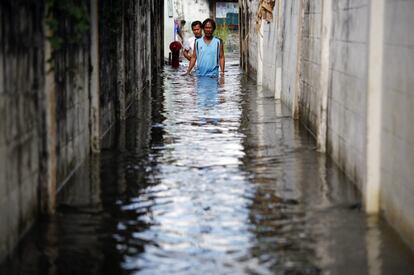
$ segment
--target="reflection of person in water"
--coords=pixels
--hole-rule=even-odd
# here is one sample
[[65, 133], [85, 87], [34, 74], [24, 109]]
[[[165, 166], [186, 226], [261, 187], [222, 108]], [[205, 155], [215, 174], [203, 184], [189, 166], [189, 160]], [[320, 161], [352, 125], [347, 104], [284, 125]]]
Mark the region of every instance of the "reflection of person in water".
[[216, 125], [222, 121], [223, 112], [220, 109], [221, 104], [226, 103], [225, 96], [224, 76], [217, 78], [208, 77], [204, 76], [202, 77], [200, 76], [192, 79], [196, 81], [193, 95], [197, 103], [196, 103], [198, 111], [198, 120], [201, 125]]
[[217, 78], [205, 77], [198, 77], [197, 82], [197, 95], [198, 103], [199, 107], [207, 108], [211, 108], [216, 106], [218, 102], [217, 96], [218, 94], [218, 80]]

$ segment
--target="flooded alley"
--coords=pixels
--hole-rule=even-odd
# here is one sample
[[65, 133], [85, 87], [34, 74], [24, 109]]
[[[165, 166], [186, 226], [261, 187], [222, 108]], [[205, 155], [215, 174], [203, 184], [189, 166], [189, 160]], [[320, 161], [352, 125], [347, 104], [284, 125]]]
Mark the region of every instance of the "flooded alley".
[[92, 159], [83, 165], [58, 194], [56, 215], [47, 220], [40, 220], [23, 240], [12, 258], [0, 267], [0, 274], [290, 274], [414, 274], [414, 256], [409, 249], [381, 218], [368, 218], [362, 209], [361, 197], [357, 189], [326, 155], [317, 152], [315, 140], [299, 122], [293, 120], [290, 111], [267, 90], [259, 87], [241, 72], [237, 53], [227, 51], [226, 75], [218, 79], [182, 75], [185, 65], [176, 70], [166, 66], [163, 72], [140, 98], [135, 115], [131, 115], [118, 129], [116, 149], [103, 151], [101, 156]]

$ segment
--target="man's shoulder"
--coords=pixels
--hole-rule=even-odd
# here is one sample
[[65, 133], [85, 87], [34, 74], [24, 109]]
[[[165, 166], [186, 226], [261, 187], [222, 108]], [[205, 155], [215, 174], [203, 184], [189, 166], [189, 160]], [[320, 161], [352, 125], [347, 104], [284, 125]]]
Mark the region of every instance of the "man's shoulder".
[[195, 36], [193, 36], [191, 37], [186, 40], [188, 44], [193, 45], [194, 43], [197, 39]]
[[213, 37], [218, 41], [218, 42], [223, 43], [223, 40], [220, 38], [216, 36]]

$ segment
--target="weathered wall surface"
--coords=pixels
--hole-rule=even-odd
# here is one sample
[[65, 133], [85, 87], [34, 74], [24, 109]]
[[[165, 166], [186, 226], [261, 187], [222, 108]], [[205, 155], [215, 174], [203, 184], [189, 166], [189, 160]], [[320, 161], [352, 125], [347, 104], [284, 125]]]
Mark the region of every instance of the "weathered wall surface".
[[186, 21], [185, 29], [186, 33], [187, 34], [191, 36], [192, 35], [191, 28], [191, 23], [197, 20], [201, 21], [202, 22], [206, 19], [210, 17], [210, 8], [209, 1], [207, 0], [182, 0], [183, 6], [183, 16]]
[[262, 85], [268, 89], [272, 89], [275, 85], [275, 73], [277, 69], [276, 67], [277, 51], [278, 46], [277, 42], [277, 32], [273, 32], [270, 30], [277, 28], [277, 20], [272, 21], [274, 22], [268, 23], [264, 23], [262, 28], [263, 42], [263, 51], [261, 51], [259, 56], [263, 63], [263, 70]]
[[321, 38], [322, 16], [322, 0], [306, 0], [303, 4], [303, 29], [301, 35], [301, 39], [302, 41], [300, 51], [301, 59], [300, 66], [300, 88], [299, 107], [301, 117], [315, 137], [317, 133], [318, 111], [319, 106], [320, 90], [321, 57]]
[[44, 85], [43, 58], [43, 40], [38, 38], [43, 36], [43, 29], [41, 25], [41, 20], [43, 16], [43, 5], [37, 1], [0, 1], [0, 20], [1, 24], [0, 33], [0, 113], [2, 118], [0, 124], [0, 259], [4, 257], [13, 247], [19, 239], [20, 235], [28, 230], [37, 211], [38, 204], [37, 197], [37, 191], [39, 183], [40, 163], [42, 152], [42, 141], [41, 137], [42, 127], [40, 122], [42, 117], [41, 108], [41, 91]]
[[[53, 12], [64, 28], [59, 28], [55, 35], [62, 38], [62, 46], [56, 50], [52, 60], [53, 66], [54, 79], [56, 87], [56, 106], [57, 146], [56, 150], [57, 158], [57, 189], [60, 189], [65, 184], [72, 174], [83, 162], [88, 154], [90, 149], [89, 116], [89, 96], [90, 92], [89, 77], [89, 53], [90, 45], [89, 38], [90, 34], [89, 31], [77, 34], [75, 27], [77, 24], [72, 17], [59, 8], [55, 8]], [[79, 6], [89, 15], [90, 10], [88, 1], [82, 1]], [[75, 41], [72, 39], [79, 34], [79, 38]]]
[[330, 77], [330, 85], [328, 93], [328, 123], [327, 140], [328, 152], [346, 173], [352, 179], [359, 185], [364, 181], [365, 169], [366, 117], [367, 77], [369, 25], [369, 0], [363, 1], [333, 1], [333, 17], [331, 50]]
[[[246, 24], [254, 25], [259, 0], [251, 1], [240, 0], [241, 8], [241, 37], [249, 40], [250, 45], [241, 42], [241, 65], [254, 78], [261, 77], [262, 85], [275, 92], [275, 97], [280, 99], [292, 109], [292, 115], [300, 120], [310, 130], [317, 140], [319, 150], [328, 153], [342, 169], [359, 187], [366, 200], [376, 197], [376, 192], [372, 186], [379, 186], [380, 200], [376, 211], [382, 210], [389, 221], [414, 248], [414, 216], [412, 210], [414, 206], [414, 194], [412, 164], [414, 160], [414, 128], [410, 122], [414, 119], [410, 110], [414, 107], [412, 88], [413, 84], [414, 57], [412, 33], [414, 4], [410, 1], [380, 0], [384, 4], [384, 14], [377, 10], [380, 3], [366, 0], [351, 1], [347, 0], [334, 1], [330, 0], [311, 1], [307, 0], [287, 1], [276, 1], [273, 12], [274, 20], [268, 25], [263, 20], [262, 39], [252, 27], [246, 28]], [[373, 169], [378, 176], [380, 182], [373, 185], [368, 181], [372, 178], [369, 161], [372, 151], [381, 151], [380, 169]], [[378, 93], [382, 101], [381, 113], [373, 113], [369, 106], [377, 103], [376, 99], [370, 99], [372, 93]], [[370, 117], [380, 121], [381, 132], [376, 135], [375, 129], [369, 125]], [[372, 41], [378, 37], [378, 28], [384, 32], [384, 46]], [[372, 78], [378, 82], [379, 89], [368, 92]], [[384, 76], [377, 80], [371, 75], [377, 75], [378, 66]], [[262, 46], [265, 58], [259, 59], [257, 54]], [[372, 54], [378, 47], [382, 49], [380, 57]], [[254, 12], [250, 16], [250, 20], [244, 20], [249, 10]], [[375, 148], [368, 150], [368, 144], [378, 144]], [[367, 141], [374, 136], [378, 143]], [[370, 17], [378, 18], [370, 23]], [[371, 26], [375, 22], [375, 29]]]
[[[162, 0], [144, 1], [123, 0], [105, 1], [88, 0], [80, 1], [54, 2], [56, 6], [46, 11], [45, 1], [23, 1], [8, 0], [0, 2], [0, 112], [3, 116], [3, 121], [0, 125], [0, 261], [9, 254], [40, 213], [53, 214], [57, 193], [70, 179], [74, 173], [89, 156], [93, 146], [96, 152], [111, 146], [117, 141], [116, 130], [122, 127], [129, 111], [136, 110], [138, 102], [151, 82], [152, 74], [158, 73], [163, 63], [162, 8]], [[92, 111], [93, 97], [98, 99], [97, 110]], [[97, 144], [93, 140], [95, 128], [99, 130]]]
[[[298, 42], [299, 30], [300, 0], [284, 1], [276, 1], [273, 13], [274, 17], [272, 22], [263, 21], [260, 32], [256, 32], [256, 16], [258, 9], [259, 1], [253, 1], [239, 0], [240, 12], [240, 17], [241, 57], [242, 68], [247, 71], [252, 78], [257, 78], [258, 69], [260, 68], [261, 79], [259, 81], [265, 87], [271, 90], [275, 93], [276, 97], [281, 99], [290, 106], [292, 103], [297, 84], [297, 70]], [[279, 90], [283, 89], [283, 93], [279, 94], [277, 90], [279, 84]], [[278, 84], [276, 79], [281, 79]]]
[[284, 20], [282, 32], [283, 40], [282, 38], [281, 55], [282, 71], [281, 84], [282, 88], [281, 99], [288, 104], [292, 104], [294, 100], [297, 83], [297, 68], [298, 46], [298, 40], [299, 30], [298, 26], [300, 13], [299, 14], [300, 0], [295, 0], [291, 1], [284, 1], [278, 5], [283, 5], [282, 14], [291, 16], [284, 16]]
[[414, 247], [414, 173], [413, 169], [414, 157], [414, 115], [413, 111], [414, 105], [414, 95], [413, 91], [414, 83], [414, 37], [413, 33], [414, 19], [414, 1], [393, 1], [387, 0], [385, 5], [384, 44], [383, 96], [382, 113], [382, 131], [381, 135], [382, 149], [381, 174], [381, 204], [386, 216], [390, 223], [396, 225], [399, 230]]
[[102, 148], [108, 148], [114, 145], [116, 140], [117, 121], [123, 121], [127, 118], [124, 116], [141, 95], [143, 90], [151, 84], [151, 75], [159, 72], [163, 63], [163, 47], [153, 45], [163, 45], [163, 20], [164, 10], [162, 6], [162, 1], [125, 1], [119, 0], [117, 1], [106, 1], [100, 4], [100, 18], [105, 19], [100, 21], [100, 39], [99, 43], [100, 55], [100, 91], [100, 108], [102, 117], [101, 124], [101, 138], [103, 139]]
[[113, 134], [116, 123], [116, 110], [118, 89], [122, 89], [123, 82], [120, 80], [118, 86], [118, 78], [125, 73], [121, 70], [123, 62], [123, 33], [122, 29], [123, 23], [122, 17], [123, 11], [123, 1], [103, 1], [99, 6], [99, 53], [100, 57], [99, 61], [100, 73], [100, 111], [101, 115], [100, 128], [100, 136], [103, 141], [101, 145], [103, 149], [111, 147], [115, 141], [115, 137]]

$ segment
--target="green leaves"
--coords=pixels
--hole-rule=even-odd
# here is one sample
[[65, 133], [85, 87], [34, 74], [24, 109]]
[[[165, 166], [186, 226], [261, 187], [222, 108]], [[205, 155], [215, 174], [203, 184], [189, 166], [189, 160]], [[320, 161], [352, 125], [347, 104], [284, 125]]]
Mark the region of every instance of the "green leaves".
[[224, 24], [220, 25], [218, 25], [214, 33], [215, 36], [223, 40], [223, 42], [226, 42], [228, 38], [229, 33], [229, 29], [225, 22]]
[[84, 38], [86, 33], [90, 30], [90, 21], [88, 9], [86, 5], [87, 1], [83, 0], [46, 0], [46, 18], [45, 22], [49, 30], [47, 37], [46, 37], [50, 44], [52, 49], [52, 55], [48, 62], [52, 64], [57, 52], [67, 45], [76, 45], [81, 46], [85, 40]]

